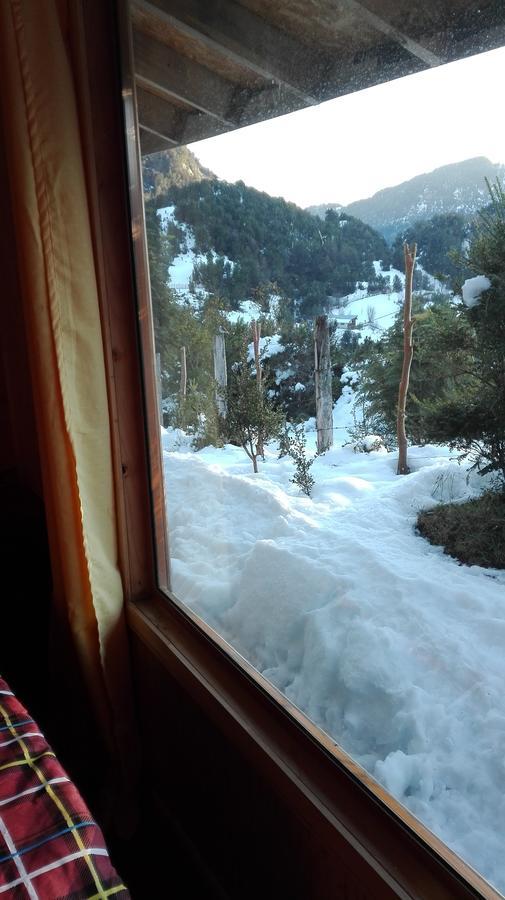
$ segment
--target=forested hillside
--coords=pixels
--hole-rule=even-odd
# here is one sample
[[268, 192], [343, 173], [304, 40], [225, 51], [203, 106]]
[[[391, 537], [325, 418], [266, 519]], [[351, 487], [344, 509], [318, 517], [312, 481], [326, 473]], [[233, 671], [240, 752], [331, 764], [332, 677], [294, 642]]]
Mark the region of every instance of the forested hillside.
[[209, 170], [201, 165], [193, 153], [187, 147], [178, 147], [171, 150], [164, 150], [145, 157], [143, 163], [143, 185], [146, 199], [158, 197], [165, 194], [174, 187], [178, 187], [208, 179], [215, 179], [215, 175]]
[[434, 216], [427, 220], [417, 220], [407, 226], [397, 235], [392, 247], [392, 254], [393, 264], [398, 268], [403, 267], [403, 244], [406, 240], [409, 244], [416, 242], [418, 247], [418, 258], [424, 269], [432, 274], [453, 279], [462, 276], [462, 264], [458, 259], [465, 243], [472, 233], [472, 224], [467, 217], [457, 213], [448, 213]]
[[190, 230], [193, 253], [201, 256], [194, 269], [193, 285], [217, 295], [233, 309], [244, 299], [256, 296], [267, 286], [274, 285], [284, 301], [303, 318], [325, 311], [336, 299], [353, 291], [357, 282], [370, 281], [374, 278], [373, 260], [380, 260], [388, 267], [391, 253], [384, 239], [370, 227], [351, 216], [330, 211], [322, 222], [295, 205], [250, 188], [239, 182], [235, 184], [209, 179], [174, 188], [156, 198], [157, 207], [171, 207], [168, 231], [174, 257], [183, 251]]

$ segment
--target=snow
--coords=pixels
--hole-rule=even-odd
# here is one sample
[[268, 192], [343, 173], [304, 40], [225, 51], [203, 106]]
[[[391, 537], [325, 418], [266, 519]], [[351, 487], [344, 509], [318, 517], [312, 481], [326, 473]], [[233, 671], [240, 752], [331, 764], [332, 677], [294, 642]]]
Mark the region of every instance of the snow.
[[166, 229], [167, 225], [172, 222], [175, 222], [175, 205], [164, 207], [157, 209], [157, 214], [161, 220], [162, 226]]
[[[195, 241], [191, 228], [185, 223], [179, 223], [175, 217], [175, 206], [167, 206], [156, 210], [165, 230], [170, 223], [176, 224], [183, 235], [183, 249], [173, 260], [168, 269], [168, 284], [176, 292], [176, 296], [184, 302], [199, 307], [201, 297], [206, 296], [207, 292], [200, 286], [198, 288], [199, 296], [190, 290], [190, 284], [195, 264], [208, 262], [206, 254], [196, 253], [194, 249]], [[222, 258], [233, 270], [235, 263], [226, 256]], [[211, 254], [214, 261], [218, 258], [218, 254], [212, 249]]]
[[469, 308], [472, 308], [479, 304], [481, 295], [483, 292], [491, 287], [491, 281], [485, 276], [479, 275], [468, 279], [466, 279], [462, 287], [462, 295], [464, 304]]
[[[347, 328], [347, 323], [356, 318], [357, 333], [362, 341], [367, 337], [377, 342], [385, 330], [392, 326], [403, 298], [403, 287], [401, 292], [394, 292], [392, 288], [395, 275], [399, 277], [403, 286], [405, 274], [392, 267], [383, 271], [381, 260], [375, 260], [373, 264], [376, 277], [380, 275], [389, 280], [389, 292], [369, 295], [367, 282], [361, 282], [364, 288], [356, 286], [355, 291], [345, 297], [339, 299], [339, 306], [334, 306], [329, 315], [330, 321], [336, 322], [340, 330]], [[373, 308], [374, 322], [369, 322], [370, 312]], [[337, 340], [341, 337], [339, 333]]]
[[302, 392], [306, 390], [306, 388], [304, 384], [300, 382], [297, 382], [294, 386], [294, 391], [297, 392]]
[[[173, 587], [175, 593], [200, 615], [435, 833], [503, 891], [505, 887], [505, 858], [503, 850], [505, 771], [505, 653], [504, 572], [461, 566], [415, 533], [416, 512], [439, 502], [477, 496], [484, 481], [451, 458], [448, 448], [427, 446], [409, 449], [412, 475], [396, 476], [396, 455], [383, 450], [357, 454], [347, 444], [353, 419], [352, 371], [343, 374], [344, 390], [334, 409], [336, 446], [314, 462], [311, 470], [317, 483], [308, 499], [290, 481], [294, 468], [289, 458], [278, 459], [276, 446], [269, 446], [257, 476], [241, 448], [230, 446], [190, 451], [182, 435], [166, 429], [162, 434], [167, 488]], [[307, 422], [307, 453], [314, 453], [316, 435]]]
[[[281, 342], [281, 337], [278, 333], [273, 335], [261, 337], [259, 343], [260, 352], [262, 359], [266, 359], [284, 351], [284, 346]], [[250, 343], [248, 346], [248, 357], [249, 361], [254, 361], [254, 344]]]
[[245, 323], [248, 323], [261, 317], [262, 313], [261, 307], [255, 301], [249, 300], [244, 300], [239, 305], [239, 309], [234, 311], [230, 311], [226, 313], [226, 317], [230, 323], [236, 323], [241, 320]]

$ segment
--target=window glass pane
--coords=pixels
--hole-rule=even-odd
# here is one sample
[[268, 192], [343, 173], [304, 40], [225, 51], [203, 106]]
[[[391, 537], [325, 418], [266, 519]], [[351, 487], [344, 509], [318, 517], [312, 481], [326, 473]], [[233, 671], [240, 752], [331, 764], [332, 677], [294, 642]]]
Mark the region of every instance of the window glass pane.
[[172, 590], [447, 844], [502, 891], [505, 887], [504, 826], [505, 666], [505, 267], [504, 130], [492, 87], [503, 82], [505, 50], [498, 49], [187, 146], [159, 149], [144, 157], [145, 202], [160, 399]]

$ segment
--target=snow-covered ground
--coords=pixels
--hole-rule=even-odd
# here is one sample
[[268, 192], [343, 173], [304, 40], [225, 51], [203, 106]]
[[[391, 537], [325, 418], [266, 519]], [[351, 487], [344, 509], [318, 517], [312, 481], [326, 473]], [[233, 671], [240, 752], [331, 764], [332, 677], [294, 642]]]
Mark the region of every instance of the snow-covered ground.
[[[430, 446], [410, 449], [411, 475], [395, 476], [396, 455], [383, 451], [356, 453], [345, 444], [352, 419], [353, 392], [346, 386], [334, 412], [336, 447], [315, 461], [311, 471], [317, 481], [310, 500], [290, 482], [294, 465], [270, 447], [256, 477], [242, 449], [230, 446], [192, 452], [183, 433], [163, 432], [173, 584], [176, 594], [206, 620], [434, 832], [500, 889], [505, 890], [503, 835], [505, 823], [505, 573], [460, 565], [414, 533], [416, 512], [441, 500], [455, 500], [480, 493], [483, 481], [452, 460], [448, 449]], [[308, 433], [309, 450], [314, 448], [315, 434]]]

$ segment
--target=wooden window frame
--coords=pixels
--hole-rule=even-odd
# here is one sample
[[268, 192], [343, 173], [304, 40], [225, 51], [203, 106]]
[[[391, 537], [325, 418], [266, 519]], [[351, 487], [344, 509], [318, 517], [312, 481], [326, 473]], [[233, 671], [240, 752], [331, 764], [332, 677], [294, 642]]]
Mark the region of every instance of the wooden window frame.
[[164, 493], [156, 393], [156, 378], [140, 164], [140, 153], [127, 0], [79, 0], [77, 49], [81, 68], [85, 117], [83, 141], [93, 162], [87, 172], [91, 203], [111, 414], [117, 514], [120, 525], [119, 555], [126, 597], [128, 628], [169, 673], [280, 793], [290, 809], [308, 824], [316, 839], [351, 872], [360, 889], [352, 896], [415, 898], [499, 898], [499, 894], [417, 820], [214, 631], [169, 593], [168, 583]]

